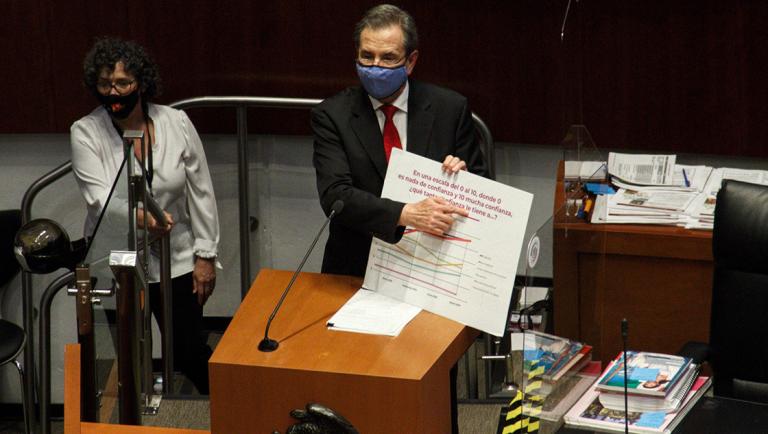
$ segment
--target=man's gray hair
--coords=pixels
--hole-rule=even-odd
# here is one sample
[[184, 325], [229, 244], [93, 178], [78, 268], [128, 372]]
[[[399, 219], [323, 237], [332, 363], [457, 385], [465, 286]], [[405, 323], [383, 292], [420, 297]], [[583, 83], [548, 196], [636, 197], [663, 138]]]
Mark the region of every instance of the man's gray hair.
[[404, 44], [407, 56], [418, 48], [418, 34], [415, 21], [409, 13], [395, 6], [388, 4], [381, 4], [368, 10], [360, 21], [356, 25], [354, 35], [355, 48], [359, 51], [361, 34], [364, 29], [368, 28], [375, 30], [389, 27], [393, 25], [399, 25], [403, 32]]

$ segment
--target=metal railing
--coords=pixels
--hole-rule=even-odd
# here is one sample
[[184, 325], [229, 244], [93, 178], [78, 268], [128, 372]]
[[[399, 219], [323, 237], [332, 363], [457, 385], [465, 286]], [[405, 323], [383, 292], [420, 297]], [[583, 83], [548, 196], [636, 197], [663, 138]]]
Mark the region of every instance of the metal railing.
[[[22, 301], [23, 321], [24, 329], [28, 332], [24, 350], [24, 360], [29, 374], [25, 377], [24, 392], [30, 397], [40, 397], [40, 417], [43, 422], [43, 412], [46, 418], [43, 423], [44, 427], [48, 427], [47, 412], [50, 402], [49, 394], [35, 393], [35, 378], [34, 333], [34, 306], [32, 286], [32, 274], [22, 270]], [[25, 193], [21, 204], [21, 216], [22, 224], [25, 224], [31, 220], [31, 212], [34, 199], [45, 188], [72, 171], [71, 162], [66, 162], [47, 173], [33, 183]], [[32, 424], [37, 418], [33, 405], [26, 409], [28, 419]], [[48, 366], [44, 366], [45, 361], [41, 361], [41, 371], [45, 369], [50, 372], [50, 361]], [[50, 348], [41, 351], [47, 358]], [[45, 318], [44, 322], [49, 323], [51, 318]], [[46, 343], [45, 338], [40, 341]], [[44, 380], [49, 383], [45, 375]], [[41, 335], [44, 330], [40, 330]], [[47, 401], [43, 401], [44, 397]]]
[[[214, 107], [236, 109], [237, 130], [238, 181], [239, 211], [241, 298], [245, 296], [250, 286], [252, 279], [250, 268], [249, 192], [247, 111], [250, 107], [292, 109], [310, 109], [321, 103], [320, 99], [268, 97], [226, 96], [205, 96], [175, 101], [170, 106], [179, 109]], [[31, 220], [31, 210], [34, 199], [41, 190], [72, 171], [71, 162], [66, 162], [34, 182], [25, 194], [22, 203], [22, 224]], [[472, 112], [472, 117], [481, 148], [488, 167], [490, 177], [495, 180], [495, 147], [490, 130], [480, 117]], [[34, 310], [32, 295], [32, 282], [30, 273], [23, 273], [22, 282], [24, 326], [26, 330], [33, 330]], [[25, 360], [34, 360], [34, 339], [29, 335], [24, 352]], [[26, 379], [25, 389], [29, 396], [35, 396], [34, 369]], [[43, 366], [41, 360], [41, 370], [45, 369], [50, 370], [50, 366]], [[41, 403], [43, 408], [50, 403]]]

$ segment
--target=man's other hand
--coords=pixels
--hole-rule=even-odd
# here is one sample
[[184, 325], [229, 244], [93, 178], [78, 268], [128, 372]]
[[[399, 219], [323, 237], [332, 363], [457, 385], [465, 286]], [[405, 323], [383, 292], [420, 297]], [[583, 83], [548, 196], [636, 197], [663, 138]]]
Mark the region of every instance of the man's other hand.
[[467, 166], [465, 162], [459, 158], [451, 155], [447, 155], [442, 164], [442, 171], [451, 174], [459, 172], [461, 170], [466, 170]]
[[452, 205], [445, 199], [438, 197], [430, 197], [419, 202], [406, 204], [402, 211], [398, 224], [402, 226], [409, 226], [421, 231], [436, 235], [442, 235], [448, 231], [454, 221], [454, 213], [466, 217], [468, 216], [468, 212], [461, 208]]

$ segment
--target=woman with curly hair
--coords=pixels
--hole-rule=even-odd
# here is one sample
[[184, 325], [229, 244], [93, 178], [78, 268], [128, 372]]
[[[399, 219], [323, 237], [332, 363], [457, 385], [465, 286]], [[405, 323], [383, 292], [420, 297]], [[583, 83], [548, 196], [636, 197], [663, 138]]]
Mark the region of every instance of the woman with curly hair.
[[[71, 128], [72, 164], [77, 181], [88, 208], [85, 229], [85, 235], [91, 237], [124, 158], [123, 131], [136, 130], [144, 132], [145, 149], [141, 149], [143, 141], [135, 140], [132, 153], [137, 170], [145, 167], [150, 191], [164, 211], [169, 224], [163, 226], [150, 216], [144, 221], [144, 212], [137, 212], [138, 226], [154, 234], [170, 232], [173, 311], [174, 357], [176, 367], [192, 381], [200, 393], [208, 395], [208, 377], [207, 362], [212, 352], [202, 333], [202, 318], [203, 306], [215, 287], [215, 263], [219, 239], [218, 213], [211, 179], [201, 140], [187, 115], [182, 111], [149, 102], [160, 92], [160, 80], [157, 67], [142, 47], [135, 43], [113, 38], [103, 38], [96, 41], [84, 59], [84, 85], [96, 98], [100, 105], [89, 114], [75, 122]], [[149, 264], [150, 286], [150, 305], [158, 321], [162, 325], [159, 291], [159, 260], [154, 252]]]

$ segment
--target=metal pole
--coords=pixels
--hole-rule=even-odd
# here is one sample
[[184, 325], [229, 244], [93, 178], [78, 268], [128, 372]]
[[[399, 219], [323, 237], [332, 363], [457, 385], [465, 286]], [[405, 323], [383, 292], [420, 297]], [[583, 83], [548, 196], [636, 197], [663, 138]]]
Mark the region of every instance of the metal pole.
[[170, 235], [165, 233], [161, 239], [160, 254], [160, 282], [161, 298], [163, 317], [163, 327], [161, 337], [162, 354], [163, 364], [163, 394], [172, 394], [174, 381], [173, 326], [172, 293], [170, 255]]
[[476, 131], [480, 138], [480, 144], [483, 149], [483, 154], [486, 160], [486, 164], [488, 168], [489, 175], [491, 179], [496, 179], [495, 144], [490, 130], [482, 119], [474, 113], [471, 113]]
[[[142, 312], [140, 305], [141, 288], [135, 276], [136, 272], [145, 273], [145, 266], [136, 254], [138, 250], [136, 212], [138, 204], [138, 192], [144, 177], [135, 175], [135, 167], [133, 155], [133, 139], [143, 140], [143, 131], [135, 130], [127, 130], [123, 132], [124, 150], [128, 180], [128, 226], [127, 241], [128, 249], [133, 255], [134, 269], [123, 268], [116, 272], [113, 266], [113, 272], [118, 283], [117, 302], [118, 366], [118, 392], [119, 422], [123, 424], [140, 425], [139, 406], [139, 393], [144, 382], [141, 370], [143, 364], [145, 337], [142, 332], [143, 328]], [[144, 302], [148, 301], [146, 296]]]
[[81, 409], [83, 421], [98, 422], [98, 411], [95, 360], [96, 362], [94, 325], [93, 321], [92, 290], [89, 265], [81, 264], [76, 267], [76, 313], [78, 333], [78, 342], [81, 346]]
[[239, 105], [237, 109], [238, 155], [239, 205], [240, 256], [241, 276], [241, 298], [245, 298], [251, 283], [250, 260], [250, 242], [249, 219], [249, 163], [247, 137], [248, 137], [247, 126], [247, 105]]
[[127, 266], [117, 270], [113, 267], [118, 287], [117, 295], [118, 375], [118, 392], [119, 424], [140, 425], [139, 407], [140, 371], [139, 344], [135, 336], [139, 327], [135, 310], [137, 306], [135, 269]]
[[[172, 393], [174, 381], [173, 326], [173, 300], [170, 257], [171, 253], [169, 233], [165, 233], [159, 240], [160, 244], [159, 254], [160, 258], [159, 270], [160, 274], [160, 306], [163, 315], [161, 341], [163, 368], [163, 393], [168, 394]], [[145, 207], [162, 226], [166, 226], [168, 222], [162, 209], [152, 196], [145, 195], [144, 200]], [[151, 333], [151, 312], [145, 303], [145, 310], [148, 322], [146, 326], [147, 333]], [[149, 369], [149, 392], [153, 392], [151, 369]], [[149, 350], [150, 358], [146, 362], [151, 368], [151, 346]]]
[[[40, 414], [41, 430], [43, 434], [50, 434], [51, 431], [49, 414], [51, 397], [51, 375], [50, 370], [51, 358], [50, 354], [51, 326], [50, 318], [51, 312], [51, 306], [55, 296], [61, 289], [75, 282], [75, 272], [69, 272], [52, 281], [43, 293], [40, 304], [40, 315], [39, 324], [41, 368], [40, 369], [41, 375]], [[31, 337], [31, 332], [27, 335]]]

